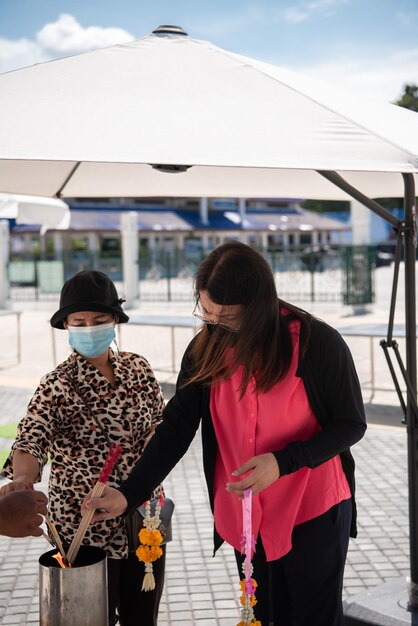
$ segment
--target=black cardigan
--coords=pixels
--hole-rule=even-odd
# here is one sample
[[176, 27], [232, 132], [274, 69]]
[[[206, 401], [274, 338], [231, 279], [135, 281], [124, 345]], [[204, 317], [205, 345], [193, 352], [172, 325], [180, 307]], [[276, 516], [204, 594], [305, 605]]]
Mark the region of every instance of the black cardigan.
[[[366, 427], [365, 415], [360, 386], [350, 351], [339, 333], [323, 322], [312, 319], [308, 346], [303, 358], [300, 354], [296, 375], [303, 379], [307, 395], [315, 415], [323, 429], [309, 440], [291, 442], [282, 449], [273, 452], [278, 462], [281, 476], [292, 473], [305, 466], [313, 468], [339, 454], [352, 493], [353, 513], [351, 536], [356, 537], [356, 511], [354, 497], [354, 461], [349, 448], [363, 437]], [[118, 487], [127, 499], [129, 510], [150, 498], [152, 491], [168, 474], [187, 451], [202, 421], [203, 464], [211, 508], [213, 512], [213, 488], [217, 443], [209, 408], [210, 386], [198, 383], [181, 387], [190, 369], [190, 344], [184, 355], [175, 394], [165, 407], [163, 419], [129, 477]], [[222, 540], [215, 530], [214, 535], [215, 550], [221, 545]]]

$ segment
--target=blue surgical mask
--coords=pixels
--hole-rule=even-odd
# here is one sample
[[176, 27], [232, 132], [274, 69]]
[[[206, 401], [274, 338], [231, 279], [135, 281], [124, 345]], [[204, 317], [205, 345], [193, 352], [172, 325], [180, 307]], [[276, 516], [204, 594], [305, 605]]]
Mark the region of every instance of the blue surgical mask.
[[106, 352], [115, 338], [115, 326], [113, 322], [107, 324], [103, 324], [95, 326], [85, 327], [68, 326], [69, 336], [69, 345], [80, 354], [86, 357], [96, 357]]

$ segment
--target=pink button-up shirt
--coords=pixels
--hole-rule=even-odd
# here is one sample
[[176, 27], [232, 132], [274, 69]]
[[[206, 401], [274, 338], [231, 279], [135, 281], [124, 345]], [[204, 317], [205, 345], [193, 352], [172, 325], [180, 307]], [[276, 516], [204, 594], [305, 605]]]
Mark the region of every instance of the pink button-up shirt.
[[[239, 389], [242, 378], [242, 368], [238, 368], [228, 380], [211, 387], [210, 409], [218, 444], [214, 484], [214, 519], [216, 528], [221, 537], [236, 549], [240, 550], [242, 531], [242, 505], [240, 499], [225, 490], [226, 483], [244, 478], [233, 478], [232, 472], [253, 456], [282, 449], [290, 442], [307, 440], [322, 429], [310, 406], [302, 379], [296, 376], [298, 362], [300, 323], [296, 321], [290, 324], [293, 341], [293, 358], [287, 376], [266, 393], [256, 394], [253, 381], [241, 400]], [[351, 497], [350, 489], [342, 469], [340, 457], [337, 456], [313, 469], [303, 468], [292, 474], [281, 477], [253, 498], [252, 517], [254, 538], [260, 534], [268, 562], [286, 554], [292, 547], [292, 531], [295, 525], [308, 521], [324, 513], [336, 504]]]

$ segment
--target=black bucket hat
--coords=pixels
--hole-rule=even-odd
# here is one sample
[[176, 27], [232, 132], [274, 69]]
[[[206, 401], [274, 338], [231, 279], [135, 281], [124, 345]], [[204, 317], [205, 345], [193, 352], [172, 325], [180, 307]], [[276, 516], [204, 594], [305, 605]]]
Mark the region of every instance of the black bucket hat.
[[125, 300], [119, 298], [114, 284], [110, 278], [102, 272], [94, 270], [84, 270], [79, 272], [67, 281], [62, 288], [60, 298], [60, 308], [52, 317], [50, 321], [52, 327], [60, 329], [64, 329], [63, 323], [69, 314], [81, 311], [93, 311], [109, 313], [118, 316], [119, 323], [125, 323], [130, 319], [124, 312], [121, 305]]

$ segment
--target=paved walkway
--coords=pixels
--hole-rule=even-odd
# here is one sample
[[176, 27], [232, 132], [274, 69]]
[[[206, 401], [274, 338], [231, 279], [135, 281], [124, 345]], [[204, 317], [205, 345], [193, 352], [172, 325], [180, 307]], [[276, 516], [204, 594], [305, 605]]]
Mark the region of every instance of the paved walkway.
[[[376, 394], [373, 405], [367, 405], [369, 427], [365, 437], [353, 450], [357, 465], [357, 497], [359, 512], [359, 537], [351, 541], [345, 575], [344, 592], [346, 597], [394, 578], [408, 576], [409, 569], [406, 434], [394, 392], [383, 391]], [[166, 491], [176, 502], [173, 538], [168, 550], [166, 583], [160, 613], [159, 625], [235, 626], [239, 620], [236, 566], [231, 549], [224, 545], [212, 559], [212, 521], [207, 499], [201, 461], [200, 440], [197, 436], [190, 450], [165, 482]], [[13, 362], [14, 327], [4, 319], [0, 320], [1, 343], [8, 346], [7, 354], [0, 355], [0, 424], [15, 422], [22, 416], [29, 398], [41, 376], [53, 368], [50, 331], [47, 321], [56, 307], [51, 303], [47, 306], [40, 304], [28, 306], [22, 316], [22, 362], [18, 365]], [[43, 538], [15, 539], [0, 537], [0, 621], [1, 625], [38, 624], [38, 556], [50, 548]], [[127, 326], [123, 333], [123, 348], [143, 353], [150, 361], [168, 393], [176, 376], [166, 368], [171, 359], [169, 331]], [[314, 304], [308, 309], [337, 327], [366, 322], [385, 322], [387, 318], [388, 283], [390, 274], [380, 274], [381, 298], [366, 316], [354, 316], [348, 306]], [[369, 377], [368, 344], [357, 338], [349, 341], [362, 383], [367, 383]], [[142, 305], [140, 313], [190, 314], [191, 304], [163, 305]], [[389, 389], [391, 385], [384, 359], [376, 348], [376, 375], [380, 385]], [[176, 332], [176, 351], [181, 355], [190, 338], [190, 328]], [[58, 360], [64, 359], [67, 353], [65, 333], [57, 333]], [[0, 438], [0, 450], [8, 449], [11, 440]], [[46, 489], [45, 476], [40, 488]]]

